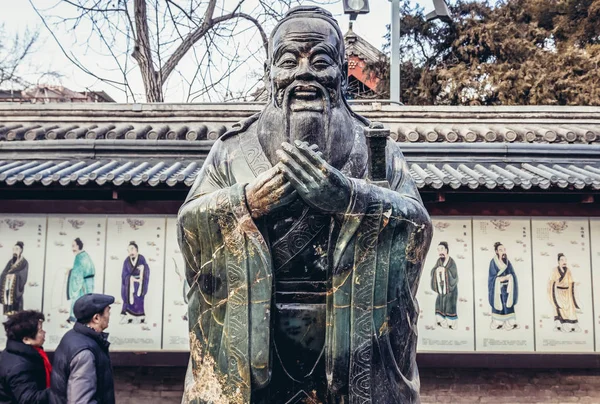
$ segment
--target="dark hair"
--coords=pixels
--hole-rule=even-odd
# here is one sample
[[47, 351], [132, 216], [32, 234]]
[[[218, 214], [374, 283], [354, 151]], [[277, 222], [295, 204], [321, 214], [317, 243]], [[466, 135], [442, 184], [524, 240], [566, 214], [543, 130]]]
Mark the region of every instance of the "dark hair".
[[132, 246], [134, 246], [137, 251], [139, 251], [138, 245], [137, 245], [135, 241], [130, 241], [129, 245]]
[[557, 261], [560, 261], [561, 257], [563, 257], [566, 255], [562, 253], [559, 253], [557, 257]]
[[495, 242], [494, 245], [494, 249], [497, 253], [499, 247], [503, 245], [501, 242]]
[[77, 322], [86, 325], [90, 323], [95, 315], [97, 314], [102, 316], [106, 308], [110, 306], [107, 306], [106, 307], [99, 311], [95, 313], [90, 316], [83, 318], [77, 320]]
[[15, 245], [19, 247], [20, 247], [21, 250], [25, 249], [24, 248], [24, 243], [21, 241], [17, 241]]
[[448, 243], [445, 241], [441, 241], [439, 244], [439, 246], [444, 246], [444, 247], [448, 253], [449, 251]]
[[41, 312], [33, 310], [27, 310], [25, 311], [20, 311], [8, 316], [7, 321], [3, 323], [6, 333], [8, 339], [18, 341], [22, 341], [25, 337], [35, 338], [38, 332], [39, 322], [45, 320], [44, 316]]
[[81, 251], [83, 249], [83, 245], [84, 245], [80, 238], [77, 238], [74, 240], [75, 242], [78, 246]]

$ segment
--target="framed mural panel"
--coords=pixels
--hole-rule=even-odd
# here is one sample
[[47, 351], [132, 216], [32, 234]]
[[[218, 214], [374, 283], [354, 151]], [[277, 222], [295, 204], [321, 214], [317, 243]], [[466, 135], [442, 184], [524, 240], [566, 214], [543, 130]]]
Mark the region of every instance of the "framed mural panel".
[[78, 298], [88, 293], [103, 293], [106, 244], [106, 216], [84, 215], [86, 216], [49, 216], [48, 221], [48, 240], [46, 258], [44, 309], [46, 320], [45, 328], [47, 333], [45, 347], [48, 351], [55, 349], [63, 335], [72, 328], [76, 320], [73, 313], [73, 305]]
[[533, 295], [530, 223], [529, 218], [503, 218], [473, 218], [473, 246], [476, 340], [475, 351], [490, 352], [533, 352], [535, 348], [534, 336]]
[[594, 336], [589, 231], [588, 219], [568, 218], [533, 218], [532, 223], [532, 236], [534, 283], [536, 338], [536, 350], [546, 352], [594, 352]]
[[472, 224], [470, 218], [439, 218], [432, 218], [434, 229], [433, 240], [424, 267], [419, 286], [418, 297], [420, 308], [418, 351], [422, 352], [433, 351], [458, 351], [469, 352], [474, 350], [473, 264], [472, 255]]
[[162, 217], [136, 217], [122, 216], [120, 217], [109, 217], [107, 223], [107, 244], [105, 282], [105, 293], [115, 296], [116, 300], [112, 308], [111, 321], [109, 329], [112, 351], [148, 351], [161, 350], [163, 305], [165, 230], [166, 219]]
[[[46, 216], [20, 215], [1, 215], [0, 220], [0, 263], [2, 271], [0, 275], [0, 304], [2, 308], [2, 316], [3, 322], [7, 315], [13, 312], [30, 309], [41, 310], [44, 290], [44, 266], [47, 224]], [[7, 339], [3, 329], [0, 333], [0, 346], [3, 348]]]
[[174, 218], [167, 218], [165, 260], [164, 306], [163, 331], [163, 349], [173, 351], [189, 351], [188, 317], [187, 296], [189, 289], [185, 275], [185, 271], [183, 257], [180, 251], [177, 239], [177, 220]]
[[591, 251], [592, 279], [592, 289], [594, 305], [594, 311], [595, 315], [594, 319], [595, 333], [595, 350], [600, 352], [600, 290], [597, 289], [600, 284], [600, 218], [590, 218], [589, 221], [590, 229]]

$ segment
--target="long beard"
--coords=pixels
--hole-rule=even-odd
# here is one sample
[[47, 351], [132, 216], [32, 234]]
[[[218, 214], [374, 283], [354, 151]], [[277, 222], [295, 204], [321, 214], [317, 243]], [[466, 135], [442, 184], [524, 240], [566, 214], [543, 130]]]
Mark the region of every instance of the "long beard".
[[343, 103], [338, 107], [332, 108], [328, 96], [324, 104], [324, 112], [304, 111], [292, 111], [289, 107], [289, 97], [285, 97], [282, 108], [277, 107], [273, 102], [267, 105], [258, 122], [258, 136], [262, 147], [269, 160], [273, 165], [277, 163], [276, 150], [281, 148], [282, 142], [292, 143], [297, 140], [305, 141], [311, 145], [317, 145], [319, 150], [323, 154], [323, 158], [335, 167], [340, 169], [348, 154], [343, 152], [344, 148], [352, 145], [354, 134], [353, 130], [354, 124], [352, 115]]
[[502, 262], [504, 262], [504, 264], [508, 264], [508, 259], [506, 254], [503, 254], [501, 258]]
[[11, 262], [12, 262], [12, 264], [16, 263], [18, 261], [19, 257], [18, 255], [14, 254], [13, 254]]

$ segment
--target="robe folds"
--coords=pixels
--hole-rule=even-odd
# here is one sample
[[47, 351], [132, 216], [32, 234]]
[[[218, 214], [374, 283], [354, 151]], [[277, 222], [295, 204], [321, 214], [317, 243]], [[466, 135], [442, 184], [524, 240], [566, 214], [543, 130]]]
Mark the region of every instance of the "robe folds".
[[28, 276], [28, 261], [22, 257], [15, 262], [12, 259], [8, 261], [0, 277], [0, 292], [1, 290], [0, 302], [3, 306], [3, 314], [8, 315], [23, 310], [23, 295]]
[[[418, 304], [415, 297], [423, 262], [431, 240], [431, 223], [401, 152], [395, 142], [389, 141], [386, 148], [387, 176], [390, 188], [379, 187], [364, 179], [367, 154], [362, 122], [356, 120], [355, 143], [349, 161], [341, 170], [351, 181], [351, 200], [346, 212], [329, 218], [329, 248], [328, 291], [326, 299], [325, 367], [328, 403], [419, 403], [419, 378], [416, 363]], [[245, 186], [272, 166], [263, 152], [257, 137], [255, 115], [215, 142], [178, 216], [178, 236], [186, 267], [186, 275], [190, 285], [189, 300], [191, 354], [183, 403], [253, 403], [252, 392], [267, 386], [270, 382], [272, 357], [273, 251], [267, 232], [252, 219], [245, 200]]]
[[[435, 308], [436, 315], [452, 320], [458, 319], [457, 310], [458, 288], [458, 273], [456, 263], [450, 256], [445, 266], [443, 261], [440, 257], [431, 271], [431, 286], [433, 291], [437, 293]], [[438, 271], [438, 267], [443, 267], [444, 271]]]
[[577, 311], [580, 308], [576, 299], [575, 289], [575, 285], [569, 268], [563, 269], [559, 267], [555, 267], [552, 272], [552, 275], [549, 281], [548, 288], [548, 295], [555, 312], [554, 320], [563, 323], [567, 323], [574, 324], [578, 322]]
[[67, 299], [74, 301], [85, 294], [93, 293], [94, 289], [95, 271], [95, 267], [91, 258], [86, 251], [80, 251], [75, 257], [73, 267], [69, 273], [67, 293]]
[[135, 316], [145, 316], [145, 297], [148, 291], [150, 269], [143, 255], [139, 254], [134, 264], [129, 257], [126, 258], [123, 265], [122, 273], [121, 296], [123, 300], [122, 310], [121, 314], [129, 314]]
[[71, 306], [70, 320], [75, 321], [73, 307], [76, 301], [82, 296], [89, 293], [93, 293], [94, 289], [95, 271], [95, 267], [91, 258], [86, 251], [80, 251], [75, 257], [73, 268], [69, 272], [67, 284], [67, 299], [72, 301]]
[[[489, 268], [488, 287], [488, 293], [489, 303], [492, 308], [492, 318], [499, 321], [503, 321], [515, 318], [515, 311], [514, 307], [517, 303], [518, 299], [518, 285], [517, 278], [510, 260], [505, 264], [496, 257], [491, 260]], [[508, 277], [505, 279], [502, 277]]]

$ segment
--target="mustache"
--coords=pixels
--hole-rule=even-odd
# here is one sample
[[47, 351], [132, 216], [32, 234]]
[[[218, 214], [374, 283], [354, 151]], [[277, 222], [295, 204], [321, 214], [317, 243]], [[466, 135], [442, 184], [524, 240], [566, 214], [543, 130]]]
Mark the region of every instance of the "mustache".
[[314, 92], [316, 97], [321, 97], [325, 104], [329, 104], [335, 94], [334, 90], [329, 90], [316, 81], [300, 81], [296, 80], [284, 89], [280, 90], [277, 95], [277, 102], [280, 107], [287, 107], [289, 104], [292, 96], [299, 92]]

